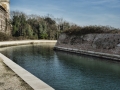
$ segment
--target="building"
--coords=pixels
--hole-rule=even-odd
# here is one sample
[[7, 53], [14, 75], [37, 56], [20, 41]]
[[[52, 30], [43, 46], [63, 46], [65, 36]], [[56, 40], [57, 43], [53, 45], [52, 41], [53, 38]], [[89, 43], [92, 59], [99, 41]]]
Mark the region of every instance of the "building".
[[10, 11], [9, 4], [9, 0], [0, 0], [0, 32], [2, 32], [7, 34], [11, 34], [10, 27], [9, 18], [10, 20]]

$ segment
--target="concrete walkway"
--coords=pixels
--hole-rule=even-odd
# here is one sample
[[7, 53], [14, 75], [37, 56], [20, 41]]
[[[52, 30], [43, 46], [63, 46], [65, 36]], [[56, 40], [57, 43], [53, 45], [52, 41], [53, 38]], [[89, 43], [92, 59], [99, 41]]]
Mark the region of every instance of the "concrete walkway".
[[58, 41], [54, 40], [24, 40], [22, 41], [8, 41], [0, 42], [0, 47], [12, 46], [21, 45], [31, 44], [44, 43], [56, 43]]

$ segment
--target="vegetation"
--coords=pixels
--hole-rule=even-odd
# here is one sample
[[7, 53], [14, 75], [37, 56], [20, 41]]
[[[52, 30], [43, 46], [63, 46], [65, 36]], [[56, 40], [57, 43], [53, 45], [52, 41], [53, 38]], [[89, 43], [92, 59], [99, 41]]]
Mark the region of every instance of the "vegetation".
[[58, 39], [58, 38], [60, 34], [61, 33], [65, 33], [69, 35], [81, 35], [95, 33], [120, 33], [120, 29], [118, 29], [108, 26], [86, 26], [82, 27], [75, 25], [77, 24], [72, 24], [66, 21], [65, 21], [61, 18], [54, 18], [53, 16], [49, 15], [43, 17], [35, 15], [26, 15], [25, 13], [17, 11], [12, 11], [11, 14], [12, 33], [12, 36], [9, 36], [3, 33], [0, 33], [0, 41], [11, 40], [16, 40], [33, 39], [43, 39], [54, 40]]
[[0, 32], [0, 41], [7, 41], [11, 39], [12, 37], [8, 35], [7, 35], [4, 33]]
[[103, 33], [110, 33], [115, 34], [116, 33], [120, 33], [120, 29], [118, 29], [108, 26], [98, 26], [94, 25], [96, 26], [83, 26], [85, 27], [76, 26], [72, 27], [67, 30], [63, 31], [63, 33], [65, 33], [69, 35], [82, 35], [89, 34], [100, 33], [98, 34]]
[[42, 17], [35, 15], [26, 15], [25, 13], [16, 11], [12, 11], [14, 12], [11, 12], [11, 16], [12, 32], [12, 36], [15, 37], [22, 37], [28, 39], [48, 39], [52, 40], [57, 39], [59, 35], [64, 29], [68, 29], [70, 26], [70, 24], [62, 19], [58, 18], [56, 19], [49, 15], [44, 17]]

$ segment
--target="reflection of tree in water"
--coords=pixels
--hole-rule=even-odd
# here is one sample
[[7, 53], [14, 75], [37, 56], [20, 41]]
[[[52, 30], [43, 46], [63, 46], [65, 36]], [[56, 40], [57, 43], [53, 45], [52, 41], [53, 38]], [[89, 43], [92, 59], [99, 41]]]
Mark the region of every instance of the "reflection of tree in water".
[[62, 61], [61, 62], [65, 63], [65, 64], [74, 69], [76, 68], [80, 70], [81, 71], [85, 71], [87, 72], [101, 74], [99, 73], [105, 74], [110, 73], [114, 75], [116, 72], [116, 76], [117, 74], [119, 77], [120, 71], [120, 63], [118, 62], [109, 61], [104, 59], [94, 57], [83, 55], [77, 55], [72, 53], [68, 53], [60, 51], [57, 51], [56, 53], [58, 58], [60, 58], [58, 59]]
[[42, 56], [42, 57], [49, 58], [54, 55], [53, 48], [52, 48], [49, 46], [43, 45], [45, 46], [39, 45], [34, 45], [32, 46], [33, 50], [33, 55], [38, 55], [38, 54]]
[[[25, 59], [26, 60], [27, 57], [27, 60], [31, 61], [32, 60], [33, 61], [37, 59], [37, 57], [38, 59], [40, 55], [42, 58], [47, 58], [44, 60], [48, 60], [46, 59], [50, 60], [52, 57], [53, 55], [54, 57], [53, 47], [46, 45], [32, 44], [34, 45], [28, 45], [18, 46], [7, 49], [4, 51], [2, 51], [2, 53], [12, 60], [17, 63], [19, 63], [19, 64], [24, 66], [26, 63]], [[29, 58], [31, 59], [28, 59]]]

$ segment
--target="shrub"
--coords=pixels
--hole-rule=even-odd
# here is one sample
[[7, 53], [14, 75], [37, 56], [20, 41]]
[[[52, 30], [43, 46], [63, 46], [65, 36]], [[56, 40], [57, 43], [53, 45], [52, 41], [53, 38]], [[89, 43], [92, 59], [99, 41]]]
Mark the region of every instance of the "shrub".
[[5, 41], [13, 39], [12, 38], [12, 37], [4, 33], [0, 32], [0, 41]]
[[104, 26], [98, 26], [94, 25], [96, 26], [91, 26], [79, 27], [81, 26], [72, 27], [69, 29], [62, 32], [65, 33], [69, 35], [80, 35], [91, 34], [98, 33], [96, 34], [105, 33], [120, 33], [120, 29], [112, 28], [114, 27]]

